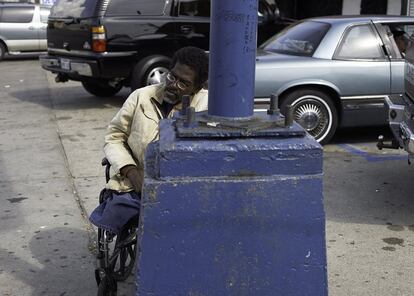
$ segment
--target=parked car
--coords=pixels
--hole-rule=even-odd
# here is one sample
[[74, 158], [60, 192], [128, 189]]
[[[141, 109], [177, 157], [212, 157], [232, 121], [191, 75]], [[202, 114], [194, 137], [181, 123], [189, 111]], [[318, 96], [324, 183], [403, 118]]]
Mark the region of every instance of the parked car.
[[34, 4], [6, 3], [0, 3], [0, 61], [6, 53], [13, 54], [17, 54], [21, 52], [35, 52], [46, 51], [47, 46], [46, 37], [47, 20], [51, 8]]
[[301, 21], [276, 35], [259, 48], [257, 59], [255, 96], [258, 103], [267, 103], [270, 93], [278, 94], [282, 114], [287, 105], [293, 105], [295, 120], [321, 143], [327, 143], [334, 134], [337, 127], [349, 127], [379, 125], [385, 125], [387, 116], [384, 106], [384, 99], [392, 94], [403, 94], [404, 52], [400, 52], [393, 35], [397, 35], [397, 31], [403, 31], [408, 37], [414, 30], [414, 17], [372, 16], [362, 16], [342, 17], [321, 17]]
[[[110, 96], [115, 94], [124, 86], [129, 86], [133, 89], [154, 83], [160, 82], [162, 76], [168, 69], [171, 57], [176, 50], [185, 46], [192, 45], [208, 50], [209, 44], [210, 0], [113, 0], [109, 1], [89, 0], [58, 0], [53, 7], [49, 18], [47, 34], [48, 44], [48, 54], [40, 57], [40, 61], [43, 68], [57, 74], [56, 81], [61, 82], [72, 80], [81, 81], [85, 89], [92, 94], [99, 96]], [[263, 42], [292, 22], [285, 21], [276, 15], [277, 7], [264, 0], [259, 0], [259, 43]]]
[[388, 117], [388, 121], [393, 134], [393, 138], [390, 143], [384, 143], [384, 137], [380, 135], [379, 140], [377, 145], [379, 149], [386, 148], [395, 148], [393, 149], [403, 148], [408, 153], [409, 161], [414, 160], [414, 39], [410, 39], [406, 56], [404, 92], [402, 95], [393, 95], [386, 98], [386, 106]]

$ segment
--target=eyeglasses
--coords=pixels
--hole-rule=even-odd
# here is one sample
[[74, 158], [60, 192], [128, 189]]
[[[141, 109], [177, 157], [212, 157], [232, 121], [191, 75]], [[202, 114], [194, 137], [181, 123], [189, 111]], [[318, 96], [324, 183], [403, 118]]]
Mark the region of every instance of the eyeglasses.
[[190, 88], [191, 84], [187, 82], [185, 82], [176, 77], [172, 72], [168, 72], [166, 75], [166, 81], [172, 84], [176, 84], [179, 89], [182, 90], [186, 90], [189, 86]]

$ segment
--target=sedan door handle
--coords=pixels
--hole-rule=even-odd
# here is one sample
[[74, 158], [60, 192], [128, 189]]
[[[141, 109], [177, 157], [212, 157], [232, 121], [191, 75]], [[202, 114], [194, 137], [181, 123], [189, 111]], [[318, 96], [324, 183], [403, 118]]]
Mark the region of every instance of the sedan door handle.
[[32, 30], [36, 29], [32, 26], [31, 26], [27, 29]]
[[185, 34], [189, 34], [193, 29], [193, 26], [189, 25], [181, 25], [180, 27], [180, 31]]

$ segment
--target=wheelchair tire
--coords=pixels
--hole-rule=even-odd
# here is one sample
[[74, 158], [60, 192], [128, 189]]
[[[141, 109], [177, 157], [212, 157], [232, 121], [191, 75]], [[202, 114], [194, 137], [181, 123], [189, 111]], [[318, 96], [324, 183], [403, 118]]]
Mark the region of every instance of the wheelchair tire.
[[[133, 270], [135, 262], [136, 252], [136, 236], [133, 235], [137, 232], [135, 227], [129, 227], [122, 231], [120, 235], [117, 236], [115, 244], [115, 250], [118, 250], [117, 252], [114, 251], [113, 257], [110, 260], [112, 265], [110, 270], [113, 270], [113, 277], [118, 281], [122, 281], [126, 280]], [[125, 240], [132, 237], [130, 241]]]
[[116, 296], [117, 294], [117, 281], [106, 276], [104, 276], [101, 280], [99, 284], [98, 289], [97, 296]]

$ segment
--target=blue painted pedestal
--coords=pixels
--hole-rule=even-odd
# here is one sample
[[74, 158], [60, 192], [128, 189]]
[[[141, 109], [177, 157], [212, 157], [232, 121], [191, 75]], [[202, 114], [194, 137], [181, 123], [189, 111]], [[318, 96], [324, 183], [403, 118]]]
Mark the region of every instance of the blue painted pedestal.
[[164, 120], [160, 127], [160, 141], [152, 144], [148, 148], [146, 158], [146, 172], [143, 194], [143, 205], [139, 230], [136, 282], [137, 286], [136, 295], [261, 295], [301, 296], [306, 295], [327, 296], [326, 250], [325, 245], [325, 221], [322, 191], [322, 147], [311, 137], [283, 138], [195, 139], [176, 138], [172, 121]]

